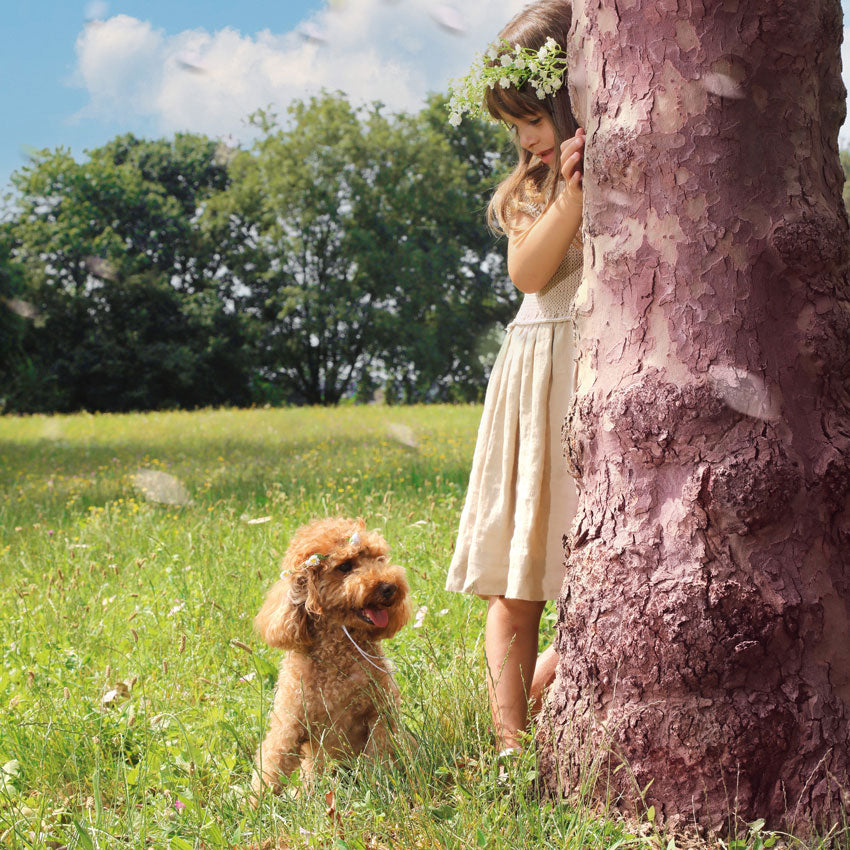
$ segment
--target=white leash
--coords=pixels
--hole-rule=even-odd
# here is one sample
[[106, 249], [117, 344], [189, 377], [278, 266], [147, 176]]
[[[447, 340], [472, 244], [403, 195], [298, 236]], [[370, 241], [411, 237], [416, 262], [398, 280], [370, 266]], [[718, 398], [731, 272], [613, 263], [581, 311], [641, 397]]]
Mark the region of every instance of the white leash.
[[[393, 666], [391, 662], [383, 656], [377, 656], [368, 654], [357, 644], [348, 631], [346, 626], [342, 625], [341, 627], [345, 635], [360, 654], [371, 666], [383, 673], [391, 673]], [[390, 668], [389, 670], [385, 667], [374, 663], [374, 661], [380, 660], [384, 658]]]

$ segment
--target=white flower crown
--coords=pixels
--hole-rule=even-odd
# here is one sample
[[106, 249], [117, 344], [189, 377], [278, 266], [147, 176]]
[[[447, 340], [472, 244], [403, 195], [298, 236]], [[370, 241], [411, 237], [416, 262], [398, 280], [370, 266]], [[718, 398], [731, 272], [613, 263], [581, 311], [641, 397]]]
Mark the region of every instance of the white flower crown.
[[472, 118], [487, 113], [483, 105], [486, 89], [498, 85], [504, 89], [514, 86], [518, 89], [526, 83], [530, 83], [540, 100], [557, 92], [563, 86], [563, 76], [567, 66], [565, 50], [550, 36], [539, 50], [524, 48], [517, 44], [512, 46], [503, 38], [499, 43], [491, 45], [485, 55], [477, 54], [470, 71], [465, 77], [452, 80], [449, 85], [450, 98], [447, 108], [450, 112], [449, 123], [455, 127], [461, 123], [464, 113], [469, 113]]

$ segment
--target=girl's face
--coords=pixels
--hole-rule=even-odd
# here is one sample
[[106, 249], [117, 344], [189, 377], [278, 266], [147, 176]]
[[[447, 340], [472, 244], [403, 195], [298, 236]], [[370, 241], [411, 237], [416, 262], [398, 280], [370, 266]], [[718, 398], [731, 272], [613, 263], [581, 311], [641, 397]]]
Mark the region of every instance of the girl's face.
[[520, 147], [541, 159], [547, 166], [552, 167], [555, 159], [555, 151], [556, 143], [555, 130], [551, 119], [545, 113], [540, 113], [535, 116], [522, 118], [514, 116], [503, 116], [503, 120], [516, 134]]

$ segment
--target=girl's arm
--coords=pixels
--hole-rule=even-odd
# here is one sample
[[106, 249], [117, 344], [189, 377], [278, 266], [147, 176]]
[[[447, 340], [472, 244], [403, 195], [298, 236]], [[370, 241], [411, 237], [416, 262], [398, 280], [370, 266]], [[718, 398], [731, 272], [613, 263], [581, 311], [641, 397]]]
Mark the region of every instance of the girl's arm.
[[584, 141], [583, 131], [577, 136], [563, 143], [561, 149], [563, 163], [561, 171], [566, 183], [554, 201], [540, 216], [533, 220], [526, 216], [520, 216], [514, 223], [509, 234], [508, 251], [508, 273], [515, 286], [524, 293], [536, 293], [544, 287], [558, 268], [580, 228], [582, 215], [581, 162], [581, 151]]

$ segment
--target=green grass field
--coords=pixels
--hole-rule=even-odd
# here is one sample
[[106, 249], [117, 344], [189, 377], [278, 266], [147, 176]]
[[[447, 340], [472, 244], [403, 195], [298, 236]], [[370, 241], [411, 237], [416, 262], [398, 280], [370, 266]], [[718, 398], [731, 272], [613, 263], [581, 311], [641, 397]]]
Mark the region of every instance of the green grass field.
[[[442, 591], [464, 493], [480, 407], [342, 407], [335, 409], [262, 410], [0, 419], [0, 848], [227, 848], [246, 847], [397, 848], [507, 848], [674, 847], [670, 840], [585, 809], [541, 801], [533, 792], [534, 762], [525, 755], [500, 782], [493, 754], [481, 649], [484, 603]], [[253, 810], [246, 804], [253, 753], [264, 729], [279, 653], [261, 644], [250, 626], [292, 530], [313, 517], [336, 514], [361, 516], [385, 535], [410, 579], [418, 623], [405, 628], [386, 648], [397, 664], [404, 724], [414, 739], [392, 769], [362, 759], [323, 777], [311, 793], [299, 793], [297, 776], [283, 795]], [[756, 835], [739, 847], [771, 846], [775, 838]], [[548, 612], [540, 642], [550, 640], [553, 616]]]

